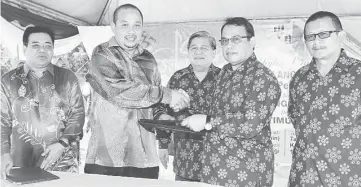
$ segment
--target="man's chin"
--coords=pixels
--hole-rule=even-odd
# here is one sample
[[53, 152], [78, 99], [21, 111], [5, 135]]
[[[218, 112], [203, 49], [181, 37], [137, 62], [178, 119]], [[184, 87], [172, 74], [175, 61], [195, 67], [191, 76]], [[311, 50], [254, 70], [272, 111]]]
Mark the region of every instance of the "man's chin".
[[134, 49], [139, 45], [137, 43], [133, 43], [129, 44], [130, 43], [125, 43], [124, 46], [128, 49]]

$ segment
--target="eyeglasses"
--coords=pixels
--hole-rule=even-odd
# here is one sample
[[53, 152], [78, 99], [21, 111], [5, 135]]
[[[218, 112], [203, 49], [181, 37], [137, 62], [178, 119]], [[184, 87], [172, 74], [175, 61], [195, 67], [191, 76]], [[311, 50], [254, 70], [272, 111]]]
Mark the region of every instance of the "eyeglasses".
[[305, 41], [314, 41], [316, 39], [316, 35], [321, 39], [329, 38], [331, 34], [336, 32], [336, 33], [341, 31], [323, 31], [325, 32], [316, 33], [318, 34], [313, 34], [305, 35]]
[[40, 50], [42, 48], [46, 51], [48, 51], [53, 50], [53, 46], [49, 44], [42, 45], [38, 44], [33, 44], [29, 46], [31, 47], [31, 48], [35, 50]]
[[248, 39], [252, 37], [248, 36], [240, 36], [236, 35], [229, 39], [229, 38], [223, 38], [220, 40], [219, 40], [222, 46], [225, 46], [229, 44], [229, 40], [234, 44], [237, 44], [243, 41], [245, 40], [243, 39]]

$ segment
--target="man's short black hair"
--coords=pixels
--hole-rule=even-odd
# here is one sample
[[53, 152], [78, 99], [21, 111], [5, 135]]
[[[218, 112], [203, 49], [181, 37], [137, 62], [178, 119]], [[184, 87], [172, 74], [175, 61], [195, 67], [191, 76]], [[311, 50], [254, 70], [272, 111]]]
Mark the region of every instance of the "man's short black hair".
[[325, 11], [318, 11], [310, 16], [307, 20], [305, 24], [304, 31], [305, 34], [306, 32], [306, 25], [310, 22], [320, 19], [325, 18], [329, 18], [331, 19], [334, 26], [337, 31], [341, 31], [343, 30], [342, 25], [339, 18], [333, 13]]
[[247, 34], [248, 37], [250, 38], [255, 36], [254, 28], [253, 27], [251, 23], [246, 19], [242, 17], [234, 17], [232, 18], [227, 18], [224, 24], [221, 29], [221, 35], [223, 32], [223, 30], [226, 25], [227, 25], [244, 26], [246, 30]]
[[34, 33], [44, 33], [49, 35], [52, 41], [53, 46], [54, 44], [54, 39], [55, 41], [54, 33], [50, 28], [41, 26], [30, 26], [26, 28], [23, 35], [23, 45], [28, 46], [29, 38], [30, 35]]
[[126, 4], [122, 5], [118, 7], [114, 10], [113, 17], [113, 23], [116, 24], [117, 18], [119, 17], [117, 17], [120, 10], [124, 9], [127, 10], [125, 9], [130, 9], [135, 10], [139, 12], [141, 16], [142, 22], [143, 24], [143, 15], [139, 8], [134, 5], [130, 4]]

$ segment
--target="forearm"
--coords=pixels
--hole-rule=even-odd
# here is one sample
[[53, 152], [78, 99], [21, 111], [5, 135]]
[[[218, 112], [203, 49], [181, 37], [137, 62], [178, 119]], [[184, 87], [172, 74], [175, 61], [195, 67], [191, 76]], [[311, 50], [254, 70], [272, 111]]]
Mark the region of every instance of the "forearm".
[[69, 144], [73, 141], [78, 141], [82, 138], [83, 132], [83, 128], [85, 119], [85, 115], [84, 102], [80, 88], [78, 82], [77, 84], [77, 80], [73, 80], [73, 83], [71, 84], [67, 87], [68, 93], [70, 93], [69, 98], [68, 97], [70, 108], [69, 106], [68, 114], [68, 118], [65, 125], [65, 128], [62, 135], [59, 139], [67, 140]]
[[120, 64], [119, 67], [106, 58], [101, 55], [93, 55], [90, 67], [90, 72], [88, 76], [87, 75], [87, 80], [93, 88], [93, 89], [105, 98], [120, 107], [133, 108], [140, 108], [149, 107], [157, 103], [164, 103], [168, 104], [171, 100], [171, 90], [162, 86], [158, 85], [144, 84], [142, 80], [132, 77], [128, 66], [124, 64]]

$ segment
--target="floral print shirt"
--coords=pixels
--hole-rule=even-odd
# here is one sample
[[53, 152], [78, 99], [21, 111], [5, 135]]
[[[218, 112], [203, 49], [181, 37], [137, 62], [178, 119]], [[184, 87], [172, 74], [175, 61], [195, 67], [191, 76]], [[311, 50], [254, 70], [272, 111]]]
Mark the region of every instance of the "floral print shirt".
[[204, 153], [202, 161], [203, 170], [201, 180], [206, 183], [225, 186], [254, 187], [258, 186], [267, 187], [271, 187], [273, 183], [274, 161], [274, 156], [271, 138], [270, 119], [280, 97], [281, 91], [276, 78], [270, 70], [257, 60], [254, 53], [238, 69], [233, 70], [231, 64], [226, 64], [222, 69], [217, 80], [215, 91], [213, 97], [214, 101], [211, 107], [211, 123], [213, 127], [211, 132], [206, 133], [204, 144]]
[[[158, 116], [163, 113], [166, 113], [175, 117], [175, 119], [180, 121], [192, 114], [200, 113], [203, 114], [208, 114], [210, 110], [209, 106], [214, 89], [214, 85], [217, 76], [221, 68], [215, 67], [212, 63], [204, 79], [200, 82], [194, 72], [192, 65], [178, 71], [172, 76], [168, 84], [168, 87], [175, 90], [182, 89], [186, 91], [191, 98], [190, 102], [191, 106], [190, 107], [178, 112], [173, 112], [168, 106], [167, 108], [161, 105], [155, 109], [155, 116]], [[203, 149], [203, 137], [204, 136], [178, 132], [174, 132], [174, 137], [175, 153], [173, 167], [175, 174], [184, 178], [195, 180], [200, 180], [201, 166], [201, 153]], [[170, 134], [163, 131], [157, 131], [157, 138], [159, 141], [160, 148], [167, 149], [168, 145], [171, 141]]]
[[1, 80], [1, 148], [2, 154], [11, 153], [12, 158], [15, 166], [21, 167], [40, 166], [44, 158], [41, 155], [47, 146], [58, 142], [58, 140], [64, 138], [69, 140], [70, 146], [66, 148], [62, 156], [51, 166], [49, 170], [56, 171], [61, 171], [78, 172], [79, 141], [82, 136], [82, 129], [85, 117], [84, 112], [83, 97], [78, 82], [77, 77], [69, 70], [49, 64], [46, 70], [40, 78], [36, 76], [29, 66], [25, 64], [5, 74]]
[[360, 94], [361, 90], [361, 64], [358, 60], [348, 57], [342, 49], [340, 57], [329, 72], [324, 77], [320, 75], [314, 60], [309, 64], [297, 71], [290, 83], [290, 93], [288, 113], [296, 131], [296, 143], [293, 152], [293, 162], [290, 175], [289, 185], [293, 187], [336, 187], [340, 186], [347, 187], [361, 187], [361, 98]]

